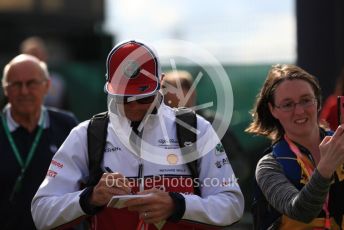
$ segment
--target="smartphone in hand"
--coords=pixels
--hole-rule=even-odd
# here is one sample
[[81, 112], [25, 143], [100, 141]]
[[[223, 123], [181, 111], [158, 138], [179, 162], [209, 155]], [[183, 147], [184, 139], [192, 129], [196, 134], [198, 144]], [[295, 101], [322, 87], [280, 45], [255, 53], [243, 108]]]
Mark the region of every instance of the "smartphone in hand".
[[344, 96], [338, 96], [337, 99], [337, 107], [338, 121], [338, 125], [342, 124], [343, 122], [344, 124]]

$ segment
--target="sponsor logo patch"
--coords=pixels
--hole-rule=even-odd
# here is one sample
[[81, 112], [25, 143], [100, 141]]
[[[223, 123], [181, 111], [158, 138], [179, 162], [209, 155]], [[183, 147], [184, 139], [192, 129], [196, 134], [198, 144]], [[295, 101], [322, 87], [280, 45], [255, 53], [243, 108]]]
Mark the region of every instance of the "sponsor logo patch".
[[215, 154], [218, 156], [224, 154], [225, 153], [223, 145], [220, 143], [219, 142], [216, 146], [215, 150]]
[[141, 92], [143, 92], [149, 89], [149, 85], [144, 85], [146, 86], [142, 86], [138, 87], [138, 90]]
[[47, 175], [49, 177], [55, 178], [57, 174], [58, 173], [52, 170], [48, 170]]
[[158, 146], [163, 148], [166, 149], [179, 149], [179, 147], [178, 140], [171, 138], [172, 139], [167, 139], [161, 138], [163, 139], [158, 139]]
[[185, 173], [186, 171], [185, 169], [179, 168], [162, 168], [164, 169], [159, 169], [159, 172], [162, 173], [174, 173], [178, 172], [181, 173]]
[[64, 164], [57, 161], [53, 160], [52, 159], [51, 164], [58, 167], [59, 168], [63, 168], [64, 165], [62, 165]]
[[121, 151], [121, 148], [119, 147], [106, 147], [104, 151], [104, 153], [114, 152]]
[[229, 161], [227, 157], [225, 158], [224, 158], [221, 160], [219, 160], [215, 162], [215, 166], [218, 168], [222, 168], [224, 165], [229, 164]]
[[167, 157], [167, 161], [170, 165], [174, 165], [178, 163], [178, 156], [175, 154], [168, 154]]

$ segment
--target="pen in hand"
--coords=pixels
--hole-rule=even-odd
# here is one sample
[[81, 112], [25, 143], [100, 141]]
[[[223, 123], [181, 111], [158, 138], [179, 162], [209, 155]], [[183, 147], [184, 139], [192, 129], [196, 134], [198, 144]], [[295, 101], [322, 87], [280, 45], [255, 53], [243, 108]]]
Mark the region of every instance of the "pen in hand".
[[105, 169], [105, 171], [109, 173], [113, 173], [113, 172], [110, 168], [106, 166]]
[[[113, 173], [113, 172], [110, 168], [106, 166], [105, 168], [104, 166], [105, 171], [108, 173]], [[130, 190], [130, 193], [128, 194], [133, 194]]]

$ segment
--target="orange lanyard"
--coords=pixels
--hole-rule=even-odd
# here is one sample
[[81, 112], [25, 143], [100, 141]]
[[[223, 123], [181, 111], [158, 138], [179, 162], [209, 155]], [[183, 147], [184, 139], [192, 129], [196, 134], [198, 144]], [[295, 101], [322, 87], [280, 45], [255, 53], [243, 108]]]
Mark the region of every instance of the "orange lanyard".
[[[315, 167], [314, 166], [308, 158], [303, 154], [301, 152], [297, 146], [286, 136], [288, 135], [284, 135], [284, 138], [288, 144], [293, 153], [296, 155], [297, 159], [298, 162], [303, 164], [306, 171], [305, 173], [309, 180], [314, 171]], [[327, 194], [325, 201], [323, 205], [323, 209], [326, 215], [324, 226], [325, 229], [331, 229], [330, 215], [328, 207], [329, 200], [329, 196]]]
[[139, 221], [139, 223], [136, 229], [137, 230], [148, 230], [149, 226], [149, 224], [144, 222], [141, 218]]

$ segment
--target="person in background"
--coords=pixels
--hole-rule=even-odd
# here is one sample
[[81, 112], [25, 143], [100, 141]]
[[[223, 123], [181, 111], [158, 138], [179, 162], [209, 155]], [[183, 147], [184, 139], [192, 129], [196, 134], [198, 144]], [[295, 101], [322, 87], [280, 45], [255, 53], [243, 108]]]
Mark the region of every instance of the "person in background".
[[[87, 130], [91, 121], [83, 122], [74, 129], [54, 157], [52, 162], [58, 162], [63, 168], [52, 163], [49, 170], [55, 172], [53, 176], [48, 174], [32, 201], [32, 214], [38, 229], [47, 229], [71, 226], [82, 219], [89, 218], [91, 229], [142, 229], [190, 229], [201, 229], [218, 226], [224, 227], [233, 224], [241, 218], [244, 207], [244, 200], [239, 186], [232, 180], [235, 176], [228, 160], [224, 153], [216, 150], [219, 139], [209, 123], [197, 115], [197, 128], [200, 132], [197, 136], [207, 140], [194, 142], [199, 152], [197, 163], [198, 178], [193, 178], [190, 169], [185, 163], [185, 159], [177, 140], [175, 111], [163, 103], [160, 88], [162, 74], [158, 57], [150, 46], [135, 40], [130, 40], [116, 45], [109, 54], [107, 60], [107, 81], [104, 88], [108, 96], [108, 115], [106, 140], [100, 165], [104, 173], [100, 174], [94, 184], [89, 185], [88, 180], [92, 175], [89, 169], [90, 161], [87, 145]], [[149, 195], [145, 197], [133, 198], [125, 202], [123, 208], [106, 207], [113, 195], [128, 195], [130, 194]], [[201, 193], [196, 193], [195, 183], [203, 184], [199, 188]], [[207, 183], [214, 179], [218, 184]], [[219, 163], [222, 167], [215, 167]]]
[[[197, 114], [201, 115], [204, 118], [211, 123], [213, 122], [215, 118], [214, 111], [207, 109], [197, 109], [197, 99], [196, 86], [193, 85], [194, 83], [192, 75], [188, 71], [182, 70], [165, 72], [162, 82], [162, 90], [164, 97], [164, 103], [172, 108], [185, 107], [191, 108], [195, 110]], [[236, 139], [230, 131], [227, 131], [221, 140], [226, 153], [232, 152], [237, 153], [242, 151], [242, 149], [239, 145]]]
[[[55, 72], [50, 71], [50, 77], [51, 85], [47, 94], [45, 98], [44, 103], [46, 106], [50, 106], [66, 110], [69, 109], [68, 97], [66, 85], [64, 80], [62, 76]], [[39, 37], [33, 36], [29, 37], [23, 41], [20, 46], [20, 52], [23, 54], [29, 54], [36, 57], [42, 61], [48, 63], [49, 56], [48, 53], [47, 48], [43, 39]]]
[[195, 88], [191, 89], [193, 84], [193, 80], [192, 76], [189, 72], [182, 70], [176, 71], [166, 72], [163, 79], [162, 84], [162, 88], [164, 91], [164, 100], [165, 104], [173, 108], [184, 107], [191, 107], [196, 106], [196, 99], [197, 97]]
[[253, 120], [246, 132], [266, 136], [272, 140], [272, 146], [266, 151], [266, 155], [261, 158], [256, 167], [256, 180], [259, 191], [256, 195], [256, 205], [254, 209], [255, 229], [344, 229], [344, 198], [343, 194], [344, 190], [344, 126], [339, 126], [334, 133], [323, 129], [318, 121], [318, 114], [321, 103], [321, 90], [316, 78], [299, 67], [292, 65], [275, 65], [270, 70], [257, 98], [253, 112]]
[[51, 108], [47, 109], [43, 104], [44, 97], [49, 90], [50, 80], [46, 64], [35, 57], [30, 55], [22, 54], [14, 58], [4, 67], [2, 81], [2, 86], [4, 93], [8, 100], [7, 104], [0, 115], [1, 122], [0, 127], [0, 148], [2, 167], [0, 167], [0, 182], [2, 186], [0, 202], [0, 215], [1, 229], [35, 229], [30, 210], [31, 202], [34, 195], [45, 176], [53, 155], [63, 142], [73, 127], [78, 124], [73, 114], [64, 112]]
[[339, 121], [337, 109], [337, 97], [339, 96], [343, 96], [344, 94], [344, 70], [343, 68], [340, 74], [337, 79], [334, 92], [325, 100], [323, 107], [320, 113], [320, 118], [322, 121], [326, 121], [331, 129], [332, 130], [336, 130], [338, 126]]

